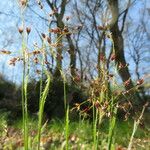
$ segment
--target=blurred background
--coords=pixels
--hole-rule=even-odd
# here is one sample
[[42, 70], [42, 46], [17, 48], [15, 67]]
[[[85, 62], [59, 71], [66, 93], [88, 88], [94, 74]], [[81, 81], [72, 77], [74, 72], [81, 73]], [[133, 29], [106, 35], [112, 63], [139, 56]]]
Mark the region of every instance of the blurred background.
[[[0, 80], [0, 106], [12, 108], [11, 105], [9, 106], [4, 105], [4, 101], [8, 100], [7, 104], [11, 103], [12, 99], [18, 101], [21, 93], [20, 87], [22, 83], [22, 63], [16, 63], [11, 66], [10, 61], [15, 57], [22, 56], [22, 35], [17, 31], [23, 27], [31, 30], [26, 40], [27, 48], [30, 53], [34, 51], [38, 48], [41, 48], [43, 44], [43, 33], [47, 38], [48, 36], [53, 44], [56, 40], [59, 34], [53, 34], [55, 28], [63, 28], [71, 33], [63, 37], [60, 42], [61, 47], [53, 47], [54, 52], [57, 58], [56, 60], [53, 55], [49, 54], [47, 57], [47, 62], [46, 66], [56, 78], [60, 76], [58, 69], [59, 66], [68, 76], [68, 81], [76, 80], [81, 85], [89, 85], [92, 80], [100, 76], [100, 67], [102, 63], [102, 57], [105, 57], [107, 61], [106, 67], [109, 73], [115, 74], [120, 84], [130, 78], [134, 83], [125, 88], [128, 89], [135, 85], [138, 80], [144, 80], [141, 97], [144, 95], [149, 96], [150, 92], [150, 43], [150, 0], [125, 0], [123, 1], [119, 0], [118, 4], [113, 6], [105, 0], [68, 0], [61, 4], [61, 0], [29, 0], [28, 2], [25, 0], [8, 0], [6, 1], [1, 1], [0, 10]], [[34, 84], [39, 81], [40, 76], [37, 72], [41, 70], [41, 66], [31, 61], [30, 80], [30, 87], [31, 98], [32, 103], [31, 108], [34, 104], [36, 112], [37, 101], [35, 106], [35, 104], [37, 93], [33, 93], [32, 86], [36, 89], [37, 83], [35, 87]], [[114, 68], [115, 66], [111, 61], [112, 54], [116, 56], [115, 64], [126, 65], [125, 69], [119, 72]], [[113, 50], [113, 46], [109, 36], [114, 40], [115, 52]], [[27, 6], [23, 6], [23, 2], [27, 2]], [[12, 53], [9, 55], [4, 53], [8, 51]], [[57, 86], [53, 88], [57, 91]], [[48, 47], [45, 51], [49, 51]], [[114, 12], [113, 7], [116, 8]], [[23, 25], [23, 19], [25, 23]]]

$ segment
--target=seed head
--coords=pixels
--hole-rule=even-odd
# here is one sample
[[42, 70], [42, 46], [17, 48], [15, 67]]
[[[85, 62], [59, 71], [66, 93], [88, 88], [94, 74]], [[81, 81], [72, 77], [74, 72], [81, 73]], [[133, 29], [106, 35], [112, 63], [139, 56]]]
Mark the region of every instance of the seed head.
[[66, 20], [67, 22], [70, 18], [70, 16], [66, 16]]
[[45, 61], [45, 64], [48, 64], [46, 65], [51, 64], [47, 61]]
[[63, 32], [67, 33], [68, 32], [69, 32], [67, 25], [65, 28], [64, 26]]
[[39, 0], [38, 4], [41, 9], [43, 9], [43, 6], [41, 2]]
[[26, 31], [28, 35], [30, 34], [31, 30], [31, 28], [30, 27], [26, 27]]
[[50, 45], [51, 43], [51, 38], [49, 37], [47, 37], [47, 41]]
[[91, 108], [87, 107], [83, 110], [83, 113], [87, 113], [90, 109]]
[[97, 29], [100, 30], [106, 30], [106, 27], [102, 26], [97, 26]]
[[113, 74], [109, 74], [109, 78], [110, 76], [111, 78], [115, 76]]
[[49, 32], [51, 32], [55, 34], [61, 34], [61, 30], [58, 26], [57, 28], [50, 29]]
[[54, 8], [53, 11], [54, 15], [56, 13], [58, 13], [58, 9], [56, 8]]
[[35, 64], [38, 64], [39, 61], [37, 57], [35, 57], [33, 61], [34, 61]]
[[100, 53], [100, 60], [103, 61], [105, 60], [105, 57], [103, 53]]
[[32, 55], [36, 55], [41, 53], [41, 51], [39, 50], [34, 50], [32, 53], [34, 54]]
[[76, 75], [73, 79], [74, 81], [78, 83], [79, 81], [80, 83], [81, 79], [79, 75]]
[[106, 37], [110, 39], [111, 37], [111, 35], [110, 34], [105, 35], [108, 36]]
[[46, 35], [43, 33], [41, 33], [42, 37], [45, 38], [46, 38]]
[[127, 86], [131, 83], [131, 79], [130, 78], [124, 82], [124, 85]]
[[23, 27], [19, 27], [18, 30], [21, 35], [23, 32]]
[[51, 17], [55, 14], [53, 12], [48, 15]]
[[100, 104], [98, 100], [95, 102], [95, 107], [98, 108], [100, 107]]
[[58, 53], [56, 59], [61, 60], [63, 59], [63, 56], [59, 54]]
[[84, 27], [82, 26], [84, 25], [80, 24], [74, 29], [79, 30], [80, 30]]
[[37, 69], [36, 72], [38, 74], [42, 73], [41, 72], [41, 70]]
[[20, 0], [20, 2], [21, 6], [25, 6], [27, 4], [27, 0]]
[[41, 2], [39, 0], [38, 5], [41, 5]]
[[143, 84], [144, 80], [145, 79], [140, 79], [138, 80], [137, 81], [137, 85], [139, 85]]
[[118, 68], [121, 69], [129, 66], [128, 62], [127, 64], [119, 63], [119, 64]]
[[6, 50], [2, 50], [1, 49], [0, 54], [7, 54], [7, 55], [11, 54], [11, 51]]
[[17, 59], [15, 56], [14, 59], [13, 57], [10, 61], [9, 59], [9, 65], [11, 65], [15, 66]]
[[116, 59], [116, 55], [114, 54], [115, 53], [111, 54], [110, 60], [112, 61]]

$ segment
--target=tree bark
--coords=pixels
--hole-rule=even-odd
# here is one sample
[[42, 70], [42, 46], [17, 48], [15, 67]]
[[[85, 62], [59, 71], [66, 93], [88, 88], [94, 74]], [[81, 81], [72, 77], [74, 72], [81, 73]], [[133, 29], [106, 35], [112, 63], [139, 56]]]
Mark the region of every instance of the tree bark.
[[[117, 65], [118, 72], [123, 82], [124, 82], [130, 79], [130, 83], [129, 81], [128, 84], [124, 84], [125, 86], [126, 91], [130, 91], [130, 96], [131, 96], [132, 93], [132, 97], [129, 98], [131, 98], [133, 105], [137, 105], [137, 104], [141, 103], [141, 98], [138, 92], [130, 89], [134, 89], [134, 85], [131, 79], [131, 76], [129, 71], [128, 66], [125, 59], [124, 48], [124, 42], [122, 34], [122, 30], [119, 29], [118, 20], [119, 15], [119, 11], [118, 0], [108, 0], [109, 5], [112, 15], [112, 20], [109, 26], [109, 28], [112, 34], [112, 38], [114, 45], [114, 52], [116, 56], [115, 61], [116, 67]], [[123, 66], [121, 67], [120, 68], [120, 63]]]
[[[118, 0], [108, 0], [109, 5], [112, 15], [112, 20], [109, 26], [109, 28], [112, 34], [112, 39], [114, 43], [114, 50], [116, 57], [115, 62], [117, 66], [118, 72], [123, 82], [128, 81], [126, 80], [131, 79], [131, 75], [130, 75], [128, 67], [125, 59], [124, 48], [124, 42], [123, 38], [122, 33], [119, 29], [118, 22], [119, 11], [118, 4]], [[126, 90], [129, 90], [134, 87], [133, 83], [131, 80], [129, 84], [125, 86]], [[119, 65], [120, 63], [123, 67], [120, 68]]]
[[66, 37], [69, 45], [70, 57], [70, 71], [73, 78], [76, 76], [76, 50], [72, 40], [70, 36], [70, 34], [66, 35]]
[[[75, 47], [71, 38], [71, 36], [72, 35], [68, 34], [66, 36], [69, 46], [70, 62], [70, 70], [72, 77], [75, 77], [76, 75], [76, 71], [75, 73], [76, 67], [76, 51]], [[58, 26], [61, 30], [62, 29], [65, 27], [63, 20], [64, 15], [67, 3], [67, 0], [63, 0], [61, 4], [61, 8], [60, 13], [55, 13], [56, 20], [57, 24], [57, 28]], [[60, 77], [61, 73], [60, 75], [60, 71], [62, 68], [62, 48], [60, 47], [61, 48], [57, 48], [57, 53], [60, 58], [61, 59], [57, 59], [56, 62], [56, 67], [54, 75], [58, 77]], [[46, 0], [48, 4], [53, 11], [54, 7], [53, 3], [52, 3], [48, 0]], [[59, 44], [62, 44], [62, 38], [59, 42]], [[57, 34], [57, 38], [58, 37], [61, 35]]]

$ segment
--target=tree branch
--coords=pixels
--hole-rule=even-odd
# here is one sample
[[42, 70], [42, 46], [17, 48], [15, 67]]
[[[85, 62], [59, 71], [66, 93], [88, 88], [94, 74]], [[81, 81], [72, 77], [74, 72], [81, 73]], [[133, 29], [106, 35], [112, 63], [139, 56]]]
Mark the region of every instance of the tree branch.
[[120, 32], [122, 33], [124, 29], [126, 19], [128, 12], [130, 6], [131, 0], [129, 0], [128, 3], [127, 7], [123, 16], [123, 20], [121, 30]]

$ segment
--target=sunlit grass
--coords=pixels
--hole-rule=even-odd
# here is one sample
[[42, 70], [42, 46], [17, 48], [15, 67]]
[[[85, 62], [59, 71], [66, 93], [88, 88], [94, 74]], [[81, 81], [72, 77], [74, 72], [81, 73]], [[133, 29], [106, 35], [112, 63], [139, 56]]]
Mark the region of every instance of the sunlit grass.
[[[93, 138], [92, 140], [93, 134], [93, 124], [88, 121], [84, 121], [80, 122], [76, 121], [77, 122], [70, 122], [69, 127], [70, 127], [69, 134], [69, 138], [68, 143], [70, 148], [76, 147], [80, 148], [82, 147], [88, 149], [93, 147]], [[49, 122], [45, 127], [42, 133], [41, 140], [45, 145], [47, 144], [50, 148], [61, 149], [62, 147], [65, 148], [65, 127], [66, 125], [65, 120], [60, 120], [56, 119]], [[132, 120], [125, 121], [117, 120], [116, 123], [116, 129], [113, 137], [115, 140], [115, 147], [120, 146], [128, 148], [128, 143], [130, 139], [132, 132], [134, 121]], [[6, 118], [0, 121], [0, 130], [4, 132], [0, 135], [1, 144], [4, 137], [8, 139], [11, 139], [13, 137], [14, 144], [18, 139], [19, 141], [18, 135], [20, 138], [20, 140], [23, 140], [20, 134], [20, 130], [22, 126], [21, 120], [16, 121], [13, 126], [7, 126], [7, 122]], [[145, 149], [148, 148], [149, 144], [148, 140], [150, 136], [150, 134], [146, 133], [146, 130], [142, 129], [143, 128], [138, 128], [136, 133], [135, 133], [133, 145], [135, 147], [140, 147], [136, 144], [138, 143], [145, 146]], [[38, 118], [29, 118], [28, 123], [29, 121], [29, 137], [30, 141], [29, 143], [30, 149], [36, 149], [36, 141], [35, 139], [37, 135], [36, 133], [38, 132], [36, 129], [38, 121]], [[101, 124], [101, 128], [98, 129], [99, 133], [99, 143], [98, 147], [101, 147], [106, 148], [107, 140], [108, 128], [109, 126], [108, 121], [110, 120], [106, 120]], [[7, 133], [9, 136], [6, 137], [6, 133], [6, 131], [10, 133]], [[20, 145], [18, 145], [18, 149], [21, 149]], [[15, 136], [12, 135], [16, 135], [16, 140], [15, 137]], [[134, 142], [137, 141], [137, 143]]]

